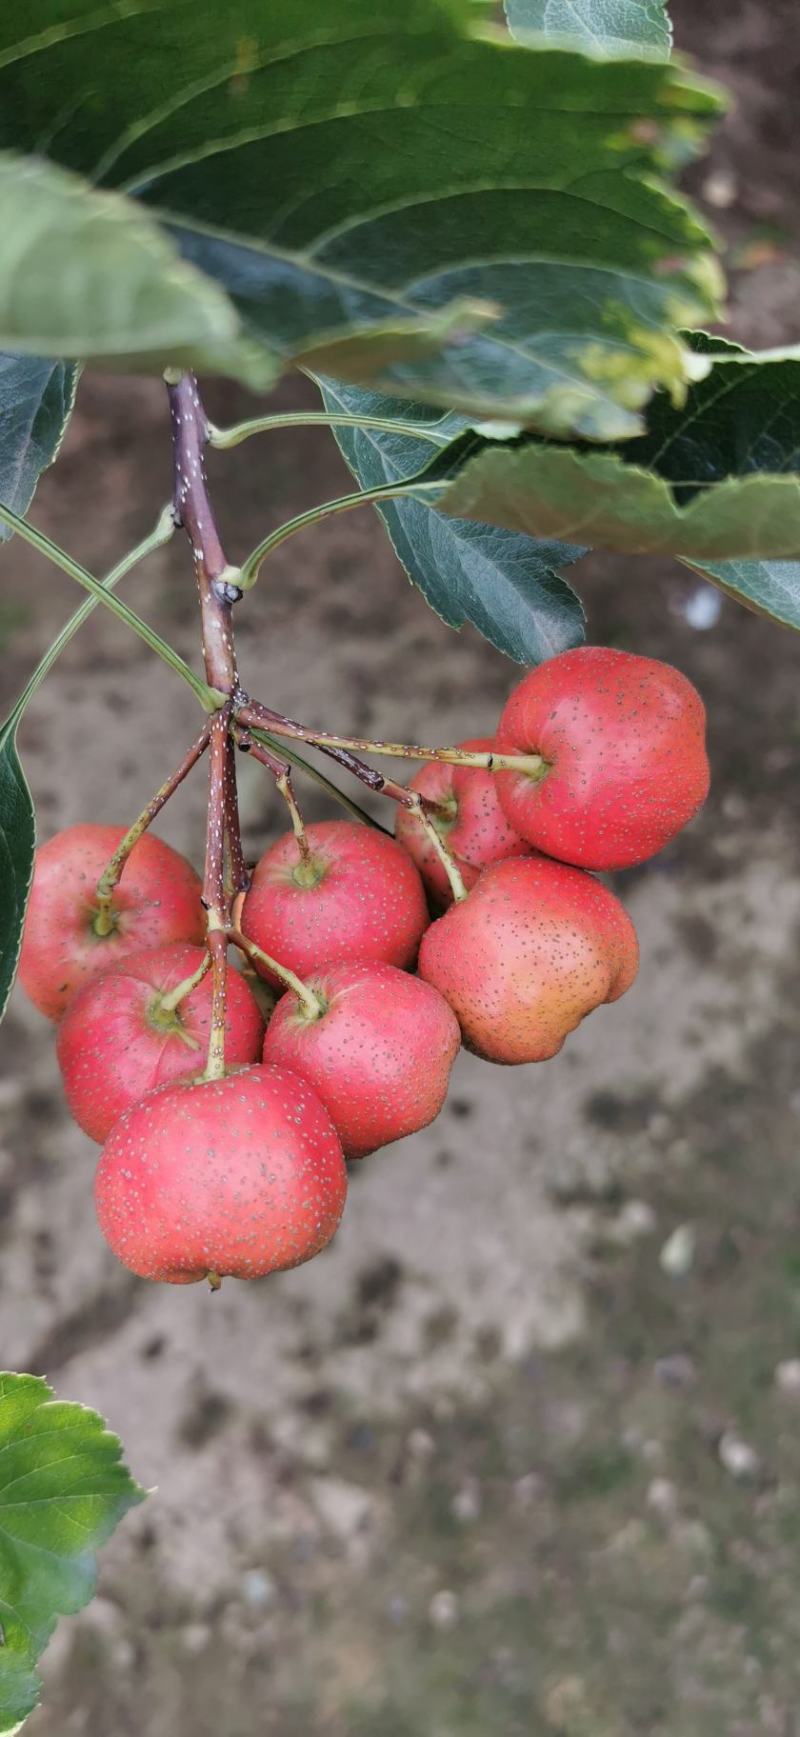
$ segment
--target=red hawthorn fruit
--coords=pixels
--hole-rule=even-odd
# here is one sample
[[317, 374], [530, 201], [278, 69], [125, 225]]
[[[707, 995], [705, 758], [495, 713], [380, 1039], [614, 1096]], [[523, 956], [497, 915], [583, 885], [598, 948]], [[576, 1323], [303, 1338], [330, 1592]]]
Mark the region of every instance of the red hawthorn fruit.
[[[121, 1114], [156, 1087], [181, 1078], [196, 1077], [205, 1068], [212, 1014], [212, 978], [209, 971], [172, 1012], [160, 1006], [164, 996], [194, 974], [202, 964], [205, 949], [183, 944], [174, 944], [131, 955], [85, 985], [73, 999], [57, 1029], [57, 1053], [68, 1105], [76, 1122], [93, 1139], [101, 1144]], [[225, 1051], [229, 1068], [258, 1060], [265, 1025], [253, 996], [238, 972], [229, 969], [227, 977]]]
[[[441, 815], [432, 815], [435, 824], [455, 857], [465, 884], [468, 888], [474, 885], [481, 869], [496, 861], [530, 852], [530, 845], [512, 829], [499, 802], [496, 786], [496, 775], [489, 771], [435, 761], [425, 765], [411, 780], [408, 787], [444, 807]], [[433, 903], [441, 907], [452, 902], [452, 890], [441, 860], [416, 816], [407, 809], [399, 808], [396, 816], [395, 836], [413, 858]], [[463, 749], [475, 752], [490, 752], [495, 745], [491, 738], [475, 738], [457, 744]]]
[[536, 847], [558, 859], [590, 869], [615, 869], [641, 863], [661, 849], [695, 814], [708, 794], [709, 772], [705, 746], [705, 708], [696, 690], [683, 674], [662, 661], [603, 647], [584, 647], [563, 653], [526, 674], [512, 693], [501, 715], [494, 745], [499, 754], [540, 754], [547, 765], [540, 779], [510, 770], [496, 774], [499, 799], [510, 823]]
[[465, 1045], [486, 1059], [509, 1064], [546, 1060], [559, 1052], [566, 1037], [591, 1010], [622, 995], [635, 979], [639, 949], [634, 928], [619, 900], [592, 876], [574, 868], [539, 857], [510, 859], [485, 869], [465, 899], [455, 904], [427, 930], [420, 951], [419, 974], [446, 998], [459, 1020]]
[[[269, 847], [257, 865], [243, 911], [241, 930], [264, 951], [304, 979], [321, 963], [332, 964], [348, 959], [370, 960], [406, 967], [414, 965], [421, 936], [429, 920], [422, 881], [408, 855], [393, 839], [362, 824], [345, 821], [325, 821], [306, 828], [312, 858], [308, 870], [301, 860], [297, 842], [291, 831]], [[258, 967], [269, 983], [277, 980], [266, 968]]]
[[318, 969], [306, 984], [325, 1007], [316, 1019], [291, 990], [281, 998], [267, 1028], [262, 1059], [294, 1070], [306, 1079], [331, 1114], [347, 1158], [358, 1159], [427, 1125], [438, 1115], [446, 1096], [450, 1071], [461, 1041], [457, 1020], [442, 996], [427, 983], [389, 965], [349, 962]]
[[319, 1252], [333, 1237], [344, 1207], [348, 1179], [340, 1143], [329, 1114], [304, 1079], [283, 1068], [259, 1065], [228, 1074], [223, 1080], [175, 1083], [156, 1089], [117, 1121], [101, 1153], [95, 1183], [95, 1199], [100, 1229], [119, 1260], [139, 1277], [181, 1285], [230, 1275], [249, 1280], [301, 1264]]
[[113, 896], [114, 927], [106, 937], [95, 933], [97, 883], [127, 829], [83, 822], [60, 832], [37, 850], [32, 888], [24, 930], [19, 971], [21, 984], [34, 1004], [51, 1019], [58, 1019], [76, 992], [89, 980], [134, 952], [172, 942], [203, 942], [206, 919], [200, 903], [201, 881], [188, 861], [163, 841], [146, 832], [135, 845]]

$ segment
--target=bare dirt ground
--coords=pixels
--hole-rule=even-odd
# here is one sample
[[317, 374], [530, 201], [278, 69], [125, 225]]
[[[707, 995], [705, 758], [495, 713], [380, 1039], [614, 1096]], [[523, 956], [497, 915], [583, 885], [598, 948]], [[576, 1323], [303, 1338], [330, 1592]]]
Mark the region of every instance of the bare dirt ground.
[[[594, 638], [675, 660], [708, 699], [715, 786], [704, 816], [650, 868], [617, 879], [643, 940], [642, 976], [629, 998], [595, 1015], [548, 1067], [514, 1072], [460, 1059], [448, 1108], [433, 1129], [369, 1161], [353, 1178], [347, 1217], [332, 1249], [309, 1267], [261, 1285], [171, 1291], [131, 1280], [102, 1246], [90, 1203], [95, 1149], [65, 1118], [49, 1031], [18, 994], [0, 1040], [0, 1364], [45, 1372], [62, 1395], [99, 1406], [123, 1437], [133, 1470], [158, 1491], [126, 1522], [103, 1555], [99, 1599], [59, 1631], [45, 1659], [46, 1705], [30, 1722], [31, 1737], [252, 1737], [797, 1737], [800, 1696], [800, 1200], [797, 953], [800, 918], [796, 776], [800, 718], [796, 640], [726, 601], [714, 632], [697, 631], [684, 614], [697, 582], [677, 565], [591, 560], [577, 574]], [[515, 672], [471, 632], [452, 636], [407, 584], [368, 514], [333, 521], [279, 554], [239, 616], [245, 681], [285, 708], [362, 731], [446, 740], [490, 729]], [[677, 38], [735, 89], [738, 105], [695, 183], [734, 246], [733, 329], [762, 346], [799, 337], [800, 237], [791, 199], [797, 49], [787, 5], [698, 8], [684, 0]], [[75, 819], [127, 820], [177, 757], [195, 722], [187, 692], [98, 611], [59, 664], [26, 723], [22, 747], [46, 834]], [[159, 386], [87, 379], [63, 457], [38, 494], [37, 519], [97, 572], [144, 531], [168, 492], [168, 443]], [[247, 447], [212, 468], [232, 551], [243, 554], [272, 523], [342, 488], [345, 473], [326, 435], [305, 432]], [[71, 604], [67, 585], [17, 547], [2, 556], [0, 675], [8, 695]], [[128, 595], [186, 656], [197, 656], [186, 552], [178, 544], [131, 581]], [[243, 800], [253, 855], [282, 821], [264, 775], [246, 763]], [[180, 793], [161, 830], [197, 860], [201, 851], [203, 780]], [[208, 394], [217, 421], [247, 414], [244, 398], [221, 386]], [[329, 812], [312, 787], [309, 814]], [[291, 384], [279, 404], [305, 401]]]

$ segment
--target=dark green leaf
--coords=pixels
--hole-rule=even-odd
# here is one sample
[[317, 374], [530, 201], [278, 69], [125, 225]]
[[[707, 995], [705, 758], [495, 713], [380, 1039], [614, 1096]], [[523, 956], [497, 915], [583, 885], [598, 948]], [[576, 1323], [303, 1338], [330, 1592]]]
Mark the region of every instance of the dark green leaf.
[[[635, 463], [651, 464], [661, 474], [675, 481], [676, 495], [681, 498], [680, 480], [687, 474], [705, 482], [760, 472], [797, 474], [800, 469], [800, 357], [791, 351], [783, 357], [750, 357], [740, 346], [699, 332], [690, 337], [695, 348], [716, 357], [737, 360], [736, 369], [727, 370], [716, 364], [707, 379], [692, 390], [683, 415], [675, 418], [659, 396], [652, 401], [648, 411], [648, 436], [625, 450]], [[717, 563], [687, 561], [746, 606], [800, 630], [800, 562], [740, 559]]]
[[[0, 498], [20, 514], [24, 514], [31, 500], [40, 474], [56, 458], [73, 402], [78, 370], [60, 362], [0, 353]], [[12, 533], [0, 522], [0, 542]]]
[[[395, 501], [378, 507], [399, 559], [432, 608], [448, 625], [457, 628], [469, 620], [497, 648], [520, 663], [533, 665], [583, 640], [584, 618], [580, 601], [556, 570], [577, 560], [584, 550], [559, 543], [540, 543], [494, 526], [453, 519], [416, 501]], [[437, 419], [434, 413], [327, 379], [321, 383], [326, 408], [354, 415], [394, 417], [419, 426], [420, 438], [368, 429], [334, 429], [348, 466], [364, 489], [412, 476], [431, 460], [433, 437], [444, 452], [468, 425], [455, 413]]]
[[708, 375], [691, 389], [682, 408], [671, 405], [664, 394], [657, 394], [648, 405], [645, 436], [627, 443], [621, 456], [633, 466], [654, 471], [670, 483], [678, 501], [688, 501], [699, 488], [729, 479], [760, 475], [796, 474], [800, 468], [800, 349], [794, 348], [752, 354], [725, 340], [698, 333], [689, 335], [694, 349], [712, 363]]
[[17, 712], [0, 729], [0, 1017], [3, 1013], [16, 973], [25, 914], [32, 876], [35, 844], [35, 822], [32, 800], [16, 749]]
[[653, 55], [666, 58], [670, 53], [671, 29], [663, 0], [504, 0], [510, 30], [523, 41], [531, 34], [541, 33], [590, 51], [622, 56]]
[[529, 441], [466, 455], [465, 463], [437, 503], [442, 511], [494, 519], [507, 527], [543, 536], [582, 537], [587, 544], [634, 553], [673, 554], [704, 573], [748, 606], [800, 628], [800, 354], [792, 348], [753, 355], [723, 340], [696, 333], [690, 341], [711, 364], [710, 373], [692, 388], [681, 410], [658, 393], [647, 409], [647, 434], [612, 453]]
[[225, 286], [249, 334], [274, 355], [424, 402], [454, 405], [474, 415], [510, 414], [548, 432], [611, 440], [639, 432], [639, 412], [657, 384], [680, 394], [697, 361], [673, 329], [709, 316], [718, 295], [708, 236], [686, 206], [658, 182], [659, 172], [700, 140], [719, 103], [713, 90], [668, 64], [604, 62], [550, 48], [525, 49], [484, 31], [472, 0], [411, 0], [387, 11], [370, 0], [228, 0], [173, 0], [98, 9], [92, 0], [7, 0], [0, 16], [0, 146], [49, 152], [68, 169], [136, 196], [169, 227], [186, 258]]
[[76, 1404], [56, 1402], [46, 1382], [33, 1376], [0, 1373], [0, 1619], [3, 1645], [0, 1649], [0, 1732], [12, 1732], [35, 1706], [40, 1688], [35, 1666], [59, 1615], [77, 1612], [91, 1598], [95, 1582], [95, 1553], [127, 1511], [146, 1494], [132, 1479], [121, 1459], [121, 1445], [98, 1414]]

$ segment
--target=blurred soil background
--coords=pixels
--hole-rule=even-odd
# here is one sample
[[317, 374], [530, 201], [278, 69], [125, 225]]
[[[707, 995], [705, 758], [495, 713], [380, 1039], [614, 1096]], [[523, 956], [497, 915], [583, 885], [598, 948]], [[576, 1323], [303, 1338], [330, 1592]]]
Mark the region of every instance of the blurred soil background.
[[[794, 1737], [800, 1730], [800, 1115], [797, 959], [800, 930], [797, 640], [753, 615], [717, 596], [677, 564], [592, 558], [575, 572], [595, 639], [673, 660], [698, 684], [709, 706], [715, 789], [702, 818], [651, 866], [617, 879], [643, 940], [642, 977], [621, 1005], [598, 1012], [546, 1068], [512, 1071], [460, 1058], [447, 1110], [429, 1131], [370, 1160], [353, 1177], [348, 1212], [333, 1248], [311, 1266], [262, 1285], [169, 1290], [131, 1279], [101, 1244], [90, 1201], [95, 1150], [65, 1117], [49, 1029], [16, 993], [0, 1042], [0, 1365], [46, 1373], [62, 1395], [100, 1407], [123, 1438], [132, 1469], [155, 1492], [105, 1550], [97, 1601], [60, 1629], [44, 1660], [45, 1705], [29, 1722], [32, 1737], [590, 1737]], [[407, 584], [376, 521], [367, 511], [332, 521], [278, 552], [237, 617], [244, 682], [280, 708], [353, 731], [445, 741], [490, 730], [516, 672], [470, 630], [453, 636]], [[793, 4], [681, 0], [675, 8], [677, 43], [732, 88], [736, 104], [691, 184], [730, 249], [732, 332], [756, 347], [800, 339], [800, 243], [795, 146], [800, 43]], [[75, 820], [128, 821], [175, 761], [196, 724], [191, 696], [100, 610], [62, 658], [25, 722], [22, 747], [45, 835]], [[146, 531], [170, 488], [163, 392], [155, 382], [85, 379], [62, 458], [39, 488], [35, 519], [98, 573]], [[346, 487], [344, 468], [324, 431], [267, 436], [213, 462], [212, 476], [230, 551], [241, 557], [270, 525]], [[1, 556], [0, 675], [8, 698], [75, 601], [68, 584], [16, 543]], [[189, 658], [198, 655], [188, 551], [179, 540], [127, 583], [126, 595]], [[243, 808], [253, 856], [284, 822], [265, 773], [243, 763]], [[181, 791], [159, 831], [201, 861], [203, 778]], [[207, 398], [219, 423], [252, 414], [252, 399], [216, 383]], [[286, 382], [274, 400], [282, 408], [312, 402], [303, 383]], [[331, 812], [313, 785], [304, 799], [310, 818]]]

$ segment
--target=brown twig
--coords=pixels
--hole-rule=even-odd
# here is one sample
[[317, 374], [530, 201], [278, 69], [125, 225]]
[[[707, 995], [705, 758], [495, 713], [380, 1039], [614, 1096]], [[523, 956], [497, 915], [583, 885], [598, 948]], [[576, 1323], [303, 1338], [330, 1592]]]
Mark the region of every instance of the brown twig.
[[207, 1062], [204, 1078], [210, 1080], [223, 1078], [225, 1073], [225, 1038], [227, 959], [225, 872], [225, 773], [229, 727], [229, 716], [226, 709], [215, 715], [211, 725], [208, 811], [207, 818], [205, 870], [203, 884], [203, 902], [207, 912], [207, 946], [211, 957], [213, 978], [212, 1017]]
[[232, 567], [225, 557], [207, 487], [204, 458], [209, 429], [194, 375], [185, 373], [175, 384], [168, 384], [173, 442], [174, 480], [174, 515], [176, 523], [185, 529], [192, 548], [200, 602], [205, 666], [208, 683], [225, 695], [231, 695], [238, 685], [231, 608], [242, 594], [237, 582], [240, 569]]
[[209, 724], [210, 766], [203, 901], [207, 912], [207, 944], [212, 963], [213, 983], [212, 1019], [205, 1079], [224, 1078], [227, 962], [226, 928], [246, 873], [241, 849], [233, 747], [230, 736], [232, 696], [239, 690], [231, 609], [241, 595], [237, 570], [226, 560], [207, 487], [204, 460], [209, 428], [194, 376], [188, 373], [168, 383], [173, 445], [175, 522], [184, 528], [191, 544], [199, 596], [206, 679], [226, 701]]

